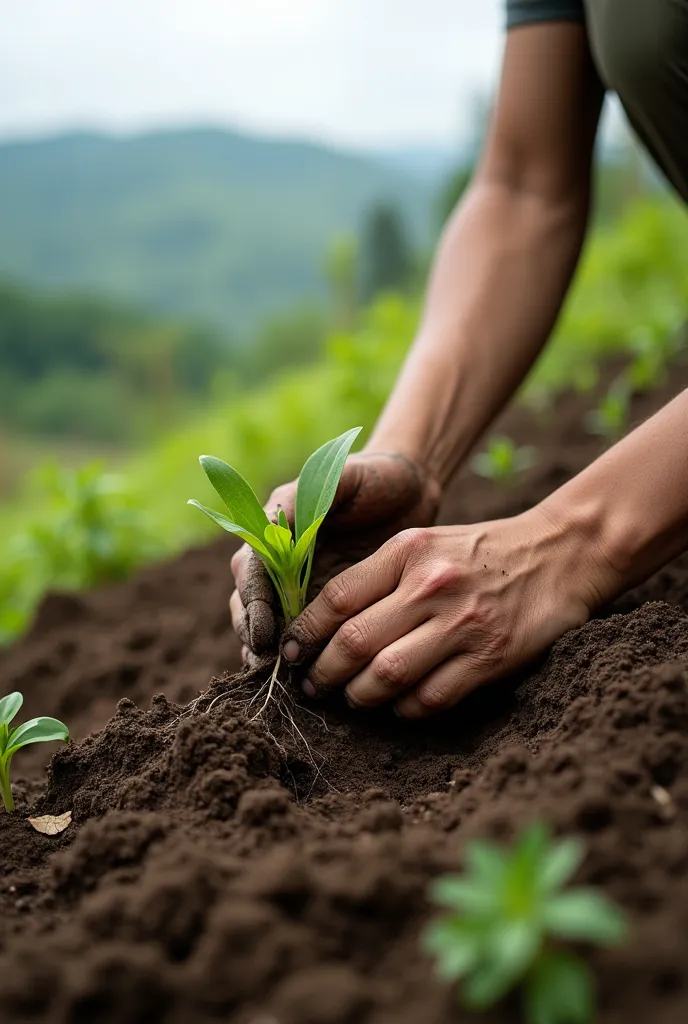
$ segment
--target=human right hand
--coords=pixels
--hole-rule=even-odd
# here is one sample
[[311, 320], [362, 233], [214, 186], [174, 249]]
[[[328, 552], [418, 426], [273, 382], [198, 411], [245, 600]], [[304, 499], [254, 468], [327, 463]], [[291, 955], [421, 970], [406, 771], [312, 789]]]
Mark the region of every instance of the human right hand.
[[[356, 561], [400, 531], [412, 527], [427, 527], [434, 522], [439, 504], [440, 486], [418, 464], [395, 452], [362, 452], [347, 459], [331, 510], [319, 534], [314, 567], [314, 575], [324, 566], [343, 560]], [[279, 602], [264, 566], [248, 546], [244, 545], [233, 557], [231, 565], [237, 587], [229, 600], [232, 623], [243, 644], [242, 656], [246, 663], [252, 655], [261, 656], [276, 648], [278, 639]], [[276, 520], [277, 505], [281, 506], [293, 525], [297, 481], [293, 481], [274, 490], [265, 507], [269, 517]]]

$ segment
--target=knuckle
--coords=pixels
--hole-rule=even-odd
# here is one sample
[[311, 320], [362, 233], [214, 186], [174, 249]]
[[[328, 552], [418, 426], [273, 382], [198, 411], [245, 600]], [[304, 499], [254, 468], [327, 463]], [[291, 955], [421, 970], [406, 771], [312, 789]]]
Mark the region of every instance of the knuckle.
[[445, 592], [454, 590], [461, 579], [461, 574], [457, 565], [447, 560], [439, 560], [428, 566], [423, 574], [419, 588], [422, 596], [432, 597]]
[[399, 689], [409, 682], [409, 666], [407, 657], [400, 652], [390, 649], [379, 653], [373, 661], [373, 669], [376, 679], [386, 687], [392, 689]]
[[396, 537], [396, 542], [409, 554], [415, 554], [424, 552], [427, 548], [430, 541], [429, 530], [417, 527], [411, 527], [400, 532]]
[[441, 710], [452, 705], [452, 696], [455, 686], [455, 680], [445, 680], [441, 682], [429, 682], [418, 687], [416, 693], [416, 698], [422, 706], [430, 710]]
[[370, 651], [370, 636], [368, 631], [361, 620], [353, 619], [349, 619], [340, 628], [337, 635], [337, 640], [338, 644], [344, 653], [355, 658], [366, 657]]
[[341, 616], [346, 615], [351, 605], [352, 592], [345, 573], [343, 573], [328, 582], [321, 592], [321, 598], [330, 612], [337, 616]]

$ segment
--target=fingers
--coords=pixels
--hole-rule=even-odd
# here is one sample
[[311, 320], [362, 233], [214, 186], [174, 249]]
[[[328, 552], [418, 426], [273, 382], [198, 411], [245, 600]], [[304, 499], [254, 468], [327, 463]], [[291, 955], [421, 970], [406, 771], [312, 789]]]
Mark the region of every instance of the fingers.
[[456, 649], [457, 639], [451, 632], [445, 629], [438, 618], [425, 622], [379, 652], [349, 683], [345, 691], [348, 702], [354, 706], [364, 708], [374, 707], [399, 697], [441, 664]]
[[399, 698], [395, 705], [395, 712], [401, 717], [411, 719], [422, 719], [452, 707], [477, 688], [498, 678], [503, 674], [503, 670], [499, 664], [487, 660], [473, 653], [465, 653], [451, 658], [425, 676], [417, 686]]
[[313, 651], [323, 647], [346, 620], [386, 597], [396, 588], [401, 577], [406, 556], [403, 545], [393, 538], [371, 556], [332, 579], [284, 633], [283, 651], [286, 661], [297, 663], [311, 656]]
[[229, 607], [232, 625], [236, 633], [244, 646], [248, 644], [249, 637], [248, 620], [244, 606], [239, 595], [239, 591], [235, 589], [230, 596]]
[[[399, 590], [344, 622], [309, 671], [307, 681], [315, 691], [326, 690], [343, 685], [364, 670], [374, 657], [411, 632], [415, 635], [425, 616], [423, 609], [415, 602], [404, 600]], [[433, 665], [429, 665], [416, 679], [425, 674]], [[312, 695], [311, 690], [305, 685], [306, 692]]]
[[238, 587], [230, 599], [230, 610], [234, 627], [243, 643], [250, 647], [255, 654], [263, 654], [273, 649], [277, 641], [277, 626], [274, 608], [276, 598], [272, 584], [263, 565], [256, 555], [248, 549], [245, 555], [243, 547], [233, 558], [232, 567]]

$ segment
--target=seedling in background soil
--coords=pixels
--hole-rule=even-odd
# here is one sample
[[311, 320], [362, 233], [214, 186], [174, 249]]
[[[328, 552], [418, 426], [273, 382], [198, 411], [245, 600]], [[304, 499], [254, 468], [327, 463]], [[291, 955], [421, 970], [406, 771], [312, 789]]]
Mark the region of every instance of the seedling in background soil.
[[293, 533], [284, 511], [278, 507], [276, 523], [271, 522], [249, 484], [233, 467], [212, 456], [200, 456], [200, 462], [210, 482], [231, 513], [229, 518], [191, 499], [189, 503], [197, 507], [225, 530], [238, 536], [252, 547], [265, 566], [279, 597], [285, 624], [298, 616], [305, 606], [307, 589], [310, 577], [317, 532], [332, 504], [348, 453], [361, 428], [357, 427], [326, 443], [308, 458], [298, 478]]
[[625, 374], [621, 375], [613, 381], [604, 397], [597, 408], [588, 414], [586, 418], [586, 427], [589, 433], [596, 434], [611, 439], [619, 437], [625, 430], [628, 424], [631, 393], [630, 383]]
[[69, 735], [67, 727], [57, 719], [46, 717], [34, 718], [11, 730], [10, 725], [23, 703], [23, 695], [14, 691], [0, 700], [0, 790], [6, 811], [14, 811], [14, 803], [10, 782], [10, 765], [14, 754], [23, 747], [37, 742], [68, 741]]
[[511, 438], [504, 436], [499, 436], [490, 439], [486, 450], [476, 455], [472, 461], [472, 465], [475, 473], [488, 479], [500, 481], [507, 481], [514, 478], [525, 470], [532, 467], [537, 462], [537, 454], [536, 449], [530, 446], [518, 447]]
[[529, 1024], [591, 1024], [594, 1012], [594, 987], [591, 973], [583, 961], [557, 944], [562, 940], [607, 945], [622, 943], [628, 934], [625, 918], [621, 911], [597, 891], [580, 887], [561, 892], [581, 863], [584, 853], [583, 843], [573, 838], [553, 840], [547, 826], [539, 822], [524, 830], [510, 852], [486, 841], [469, 842], [466, 853], [467, 871], [463, 876], [446, 875], [432, 885], [431, 898], [450, 912], [430, 924], [423, 937], [424, 948], [436, 958], [436, 973], [444, 981], [462, 981], [461, 995], [466, 1006], [476, 1011], [489, 1008], [517, 986], [522, 985], [524, 1020]]

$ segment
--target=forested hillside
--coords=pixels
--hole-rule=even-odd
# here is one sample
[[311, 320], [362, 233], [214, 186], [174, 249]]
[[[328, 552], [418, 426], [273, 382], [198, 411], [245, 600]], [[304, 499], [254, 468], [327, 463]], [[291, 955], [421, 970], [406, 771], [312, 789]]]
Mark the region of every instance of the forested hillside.
[[43, 288], [89, 291], [160, 313], [203, 320], [240, 333], [253, 329], [266, 314], [323, 292], [322, 266], [327, 245], [339, 232], [358, 232], [368, 210], [382, 199], [397, 206], [417, 242], [427, 230], [430, 186], [382, 162], [308, 143], [254, 138], [226, 131], [198, 129], [155, 133], [127, 138], [80, 134], [33, 142], [0, 144], [0, 273]]

